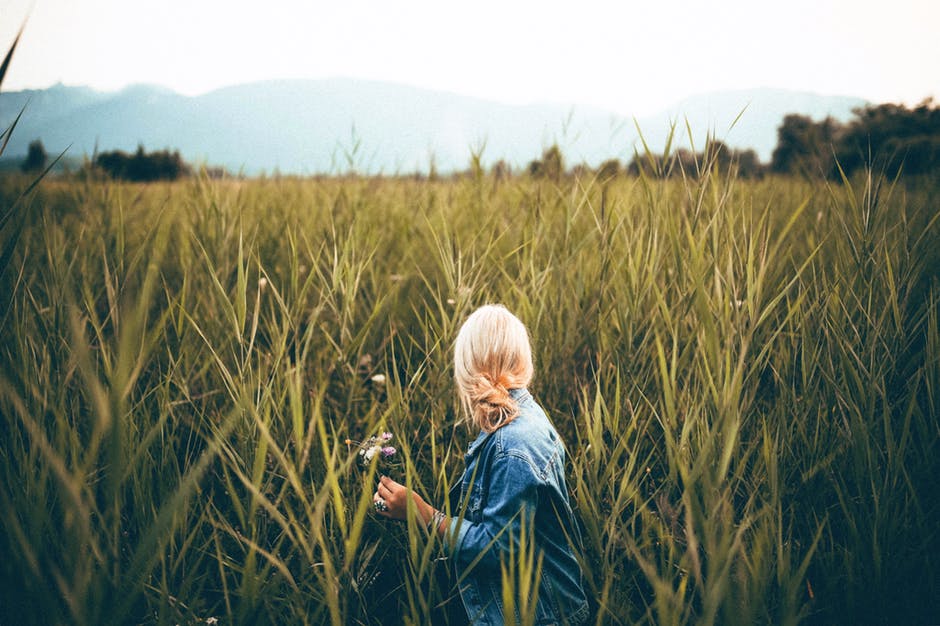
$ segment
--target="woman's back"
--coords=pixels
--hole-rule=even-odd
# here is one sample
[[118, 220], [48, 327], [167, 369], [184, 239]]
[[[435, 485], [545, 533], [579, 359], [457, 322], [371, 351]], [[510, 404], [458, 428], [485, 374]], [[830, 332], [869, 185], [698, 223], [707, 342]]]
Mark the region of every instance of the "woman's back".
[[[569, 502], [564, 476], [565, 449], [553, 425], [526, 389], [534, 371], [528, 333], [521, 321], [500, 305], [487, 305], [476, 310], [463, 324], [455, 341], [454, 368], [457, 393], [469, 422], [481, 431], [465, 456], [465, 470], [459, 484], [459, 497], [447, 515], [402, 485], [383, 475], [373, 497], [377, 512], [388, 517], [404, 520], [413, 509], [432, 532], [444, 536], [455, 563], [461, 599], [472, 624], [504, 624], [506, 613], [515, 612], [516, 623], [534, 607], [535, 624], [585, 624], [590, 609], [583, 589], [583, 576], [572, 545], [580, 545], [580, 536]], [[535, 566], [524, 572], [529, 556]]]
[[466, 576], [460, 590], [468, 615], [476, 616], [475, 623], [504, 623], [501, 573], [511, 558], [519, 558], [522, 538], [542, 561], [536, 609], [537, 623], [583, 623], [588, 611], [580, 568], [571, 547], [572, 542], [581, 542], [569, 501], [564, 476], [565, 450], [559, 436], [541, 408], [524, 388], [509, 391], [520, 411], [512, 421], [491, 433], [483, 432], [470, 446], [461, 483], [461, 503], [466, 507], [463, 518], [452, 518], [453, 555], [459, 574]]

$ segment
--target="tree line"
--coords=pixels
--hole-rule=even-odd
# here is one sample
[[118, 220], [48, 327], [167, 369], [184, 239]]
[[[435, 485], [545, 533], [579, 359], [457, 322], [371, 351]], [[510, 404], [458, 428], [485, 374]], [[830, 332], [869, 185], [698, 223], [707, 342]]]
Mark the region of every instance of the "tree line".
[[112, 178], [138, 182], [148, 182], [160, 180], [175, 180], [192, 172], [189, 165], [185, 163], [178, 151], [170, 152], [169, 150], [155, 151], [147, 153], [140, 144], [135, 153], [129, 154], [119, 150], [104, 152], [96, 155], [92, 162], [92, 168], [102, 171]]
[[[829, 117], [817, 122], [807, 115], [793, 114], [785, 116], [777, 132], [777, 143], [769, 163], [762, 163], [754, 150], [733, 148], [718, 140], [709, 140], [699, 153], [683, 147], [665, 154], [638, 152], [626, 165], [617, 159], [608, 159], [595, 168], [583, 164], [567, 169], [561, 149], [556, 144], [544, 150], [540, 158], [530, 161], [524, 172], [532, 177], [559, 181], [565, 175], [591, 175], [604, 182], [619, 175], [696, 176], [705, 170], [732, 171], [742, 178], [758, 178], [770, 173], [839, 179], [867, 167], [892, 177], [902, 172], [913, 175], [940, 173], [940, 108], [930, 98], [912, 108], [895, 104], [870, 105], [855, 109], [853, 119], [844, 123]], [[179, 152], [167, 150], [147, 152], [140, 146], [131, 154], [118, 150], [97, 153], [83, 169], [115, 179], [144, 182], [160, 180], [173, 180], [192, 174], [193, 168], [182, 159]], [[49, 160], [41, 141], [37, 140], [30, 144], [27, 156], [20, 167], [25, 171], [43, 170]], [[497, 180], [512, 175], [512, 167], [501, 159], [491, 169]]]
[[[182, 158], [179, 151], [164, 150], [148, 152], [140, 144], [135, 153], [129, 153], [119, 150], [107, 151], [95, 154], [82, 168], [83, 174], [104, 175], [113, 179], [140, 182], [151, 182], [161, 180], [174, 180], [192, 173], [192, 168]], [[44, 170], [49, 162], [49, 157], [41, 140], [36, 139], [29, 144], [26, 158], [21, 163], [21, 170], [28, 173]]]
[[929, 99], [910, 109], [901, 105], [885, 104], [855, 109], [855, 117], [845, 125], [830, 117], [817, 122], [804, 115], [787, 115], [778, 130], [778, 142], [769, 167], [774, 173], [791, 174], [803, 174], [838, 178], [844, 173], [848, 175], [867, 166], [893, 177], [902, 171], [907, 174], [928, 174], [940, 171], [940, 109]]
[[770, 163], [762, 163], [754, 150], [733, 148], [718, 140], [709, 140], [699, 153], [682, 147], [665, 155], [639, 151], [626, 165], [615, 159], [607, 160], [595, 169], [579, 164], [566, 171], [561, 151], [556, 144], [545, 150], [541, 158], [529, 162], [527, 173], [533, 177], [557, 180], [564, 174], [579, 175], [589, 174], [604, 182], [620, 174], [664, 177], [697, 175], [706, 170], [733, 171], [741, 178], [758, 178], [771, 173], [839, 179], [867, 167], [891, 177], [903, 172], [912, 175], [940, 173], [940, 108], [930, 99], [912, 108], [895, 104], [870, 105], [855, 109], [853, 119], [844, 124], [830, 117], [817, 122], [807, 115], [793, 114], [785, 116], [777, 132], [778, 139]]

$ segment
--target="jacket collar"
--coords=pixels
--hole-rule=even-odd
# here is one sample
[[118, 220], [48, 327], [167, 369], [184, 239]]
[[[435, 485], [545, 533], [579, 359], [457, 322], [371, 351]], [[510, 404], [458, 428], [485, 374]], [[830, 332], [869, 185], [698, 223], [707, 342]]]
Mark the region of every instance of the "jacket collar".
[[481, 447], [489, 438], [494, 433], [490, 433], [481, 430], [475, 440], [470, 443], [465, 457], [465, 461], [471, 459]]
[[527, 389], [523, 387], [524, 388], [517, 388], [508, 390], [510, 396], [518, 403], [520, 403], [531, 396]]
[[[489, 433], [481, 430], [475, 440], [471, 442], [464, 459], [468, 460], [475, 455], [481, 447], [495, 432]], [[511, 398], [518, 403], [522, 402], [531, 395], [526, 388], [509, 389], [509, 394]]]

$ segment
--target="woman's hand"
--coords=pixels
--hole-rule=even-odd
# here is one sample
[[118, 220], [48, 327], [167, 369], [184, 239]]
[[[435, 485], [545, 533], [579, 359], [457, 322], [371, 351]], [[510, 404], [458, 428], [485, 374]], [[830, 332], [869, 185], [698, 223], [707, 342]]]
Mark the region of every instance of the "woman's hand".
[[[433, 508], [428, 504], [416, 493], [386, 476], [381, 476], [377, 490], [373, 496], [373, 500], [377, 513], [389, 518], [402, 520], [406, 519], [408, 502], [409, 497], [414, 500], [417, 515], [423, 524], [427, 524], [433, 515]], [[384, 501], [384, 508], [381, 506]]]

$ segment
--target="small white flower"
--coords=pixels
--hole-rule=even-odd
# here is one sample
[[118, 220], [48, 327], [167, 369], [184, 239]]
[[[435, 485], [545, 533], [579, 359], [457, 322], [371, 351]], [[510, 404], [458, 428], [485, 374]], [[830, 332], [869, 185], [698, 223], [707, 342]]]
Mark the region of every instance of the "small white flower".
[[265, 276], [258, 279], [258, 286], [260, 290], [264, 290], [267, 286], [268, 285], [268, 281]]
[[364, 456], [367, 461], [371, 461], [375, 455], [381, 451], [381, 447], [377, 446], [373, 446], [364, 451]]
[[447, 302], [448, 305], [453, 305], [456, 303], [455, 299], [451, 298], [448, 298], [446, 302]]
[[371, 381], [376, 384], [381, 385], [385, 384], [386, 380], [386, 376], [383, 374], [376, 374], [371, 377]]
[[218, 624], [218, 618], [214, 617], [210, 617], [206, 619], [206, 624], [211, 626], [214, 625]]

